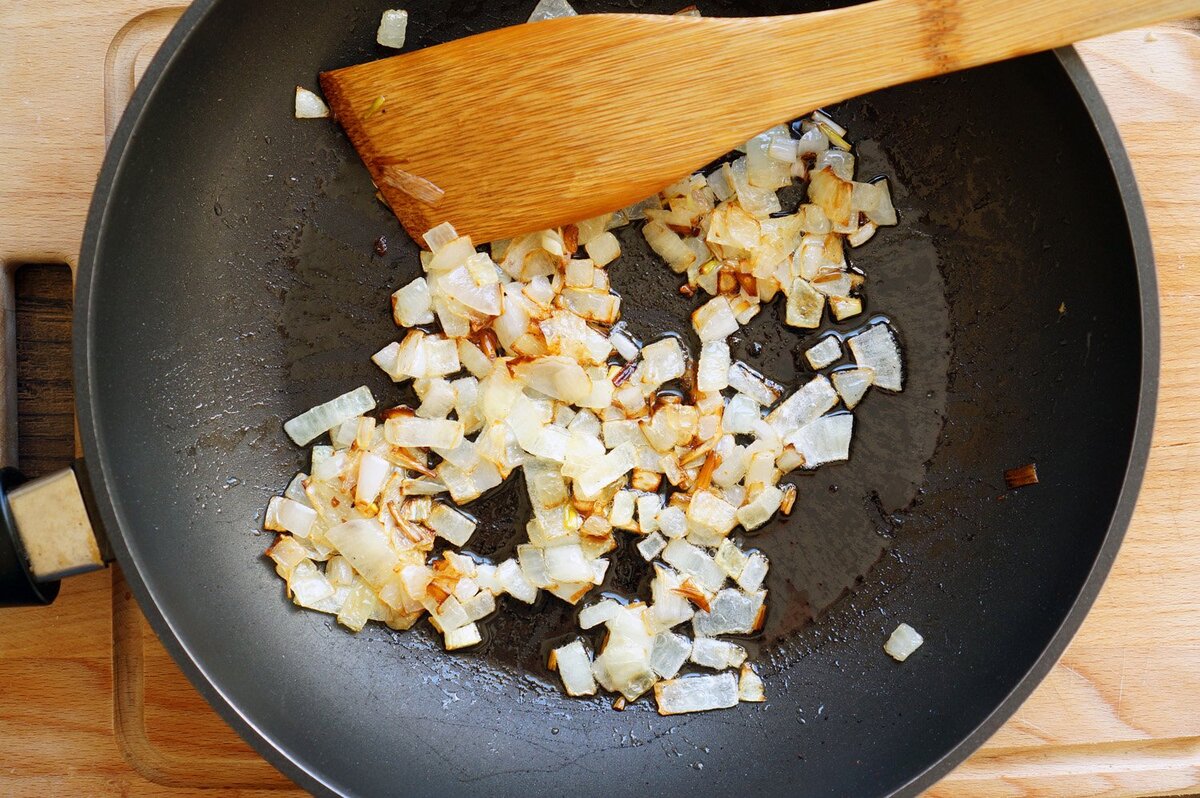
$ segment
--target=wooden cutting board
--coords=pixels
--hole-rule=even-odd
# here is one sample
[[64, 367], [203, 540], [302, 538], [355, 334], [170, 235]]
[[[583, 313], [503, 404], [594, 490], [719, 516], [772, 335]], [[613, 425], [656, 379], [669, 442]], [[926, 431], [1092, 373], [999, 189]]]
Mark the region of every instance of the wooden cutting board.
[[[1200, 190], [1200, 39], [1192, 24], [1117, 34], [1079, 47], [1120, 127], [1142, 189], [1156, 250], [1163, 310], [1162, 389], [1151, 462], [1132, 527], [1099, 600], [1064, 657], [1015, 716], [976, 754], [930, 791], [931, 796], [1139, 796], [1200, 794], [1200, 500], [1193, 498], [1200, 476], [1200, 231], [1196, 221]], [[0, 619], [0, 796], [175, 796], [277, 796], [297, 790], [242, 742], [193, 690], [152, 635], [115, 569], [67, 581], [58, 602], [49, 609], [4, 611]], [[0, 260], [8, 274], [29, 263], [75, 264], [90, 192], [110, 130], [141, 71], [181, 11], [150, 0], [63, 0], [43, 4], [0, 0]], [[67, 290], [54, 291], [41, 272], [23, 272], [30, 295], [22, 303], [22, 455], [31, 471], [65, 460], [71, 449]], [[0, 330], [12, 321], [12, 296], [0, 281]]]

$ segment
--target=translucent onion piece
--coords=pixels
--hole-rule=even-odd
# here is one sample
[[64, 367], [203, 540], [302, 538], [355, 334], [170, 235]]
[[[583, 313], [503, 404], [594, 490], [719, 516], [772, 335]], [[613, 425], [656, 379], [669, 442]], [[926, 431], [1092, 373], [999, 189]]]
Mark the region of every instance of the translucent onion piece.
[[817, 369], [825, 368], [842, 357], [842, 350], [840, 342], [836, 336], [829, 335], [825, 337], [817, 344], [807, 350], [805, 356], [812, 368]]
[[853, 416], [847, 413], [820, 417], [802, 427], [789, 437], [788, 441], [804, 458], [804, 467], [811, 469], [824, 464], [848, 459], [853, 427]]
[[857, 365], [874, 369], [874, 384], [887, 390], [901, 391], [903, 386], [903, 369], [899, 345], [893, 332], [886, 323], [873, 324], [864, 332], [849, 338], [848, 343]]
[[555, 665], [567, 693], [572, 696], [593, 695], [597, 689], [592, 670], [592, 662], [581, 642], [577, 640], [553, 650]]
[[762, 680], [749, 664], [743, 664], [740, 670], [738, 686], [739, 701], [760, 703], [766, 700], [765, 690]]
[[533, 11], [527, 21], [530, 22], [535, 22], [554, 18], [577, 15], [577, 13], [571, 5], [565, 0], [539, 0]]
[[884, 646], [884, 651], [898, 661], [903, 662], [923, 644], [923, 637], [913, 628], [905, 623], [901, 623], [892, 633]]
[[727, 668], [740, 666], [746, 661], [747, 651], [742, 647], [730, 642], [702, 637], [693, 641], [690, 660], [698, 665], [715, 670], [723, 670]]
[[654, 688], [658, 711], [660, 715], [670, 715], [704, 711], [735, 706], [738, 702], [738, 679], [730, 672], [709, 676], [695, 676], [661, 681]]
[[408, 14], [406, 10], [385, 10], [382, 14], [376, 37], [377, 43], [385, 47], [396, 49], [403, 48], [405, 42]]
[[322, 434], [345, 421], [356, 417], [375, 408], [376, 404], [369, 388], [363, 386], [313, 408], [283, 424], [285, 431], [297, 445], [306, 445]]
[[295, 107], [294, 111], [296, 119], [324, 118], [330, 116], [330, 111], [327, 105], [316, 93], [296, 85], [295, 94]]

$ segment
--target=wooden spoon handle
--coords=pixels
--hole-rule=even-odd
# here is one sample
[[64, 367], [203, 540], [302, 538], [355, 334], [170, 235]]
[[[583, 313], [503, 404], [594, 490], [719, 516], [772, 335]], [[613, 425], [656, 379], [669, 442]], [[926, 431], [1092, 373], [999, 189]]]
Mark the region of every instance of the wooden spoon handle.
[[[803, 82], [808, 107], [817, 107], [883, 88], [1061, 46], [1121, 30], [1189, 16], [1200, 16], [1200, 0], [879, 0], [858, 6], [810, 14], [731, 21], [730, 49], [739, 52], [745, 83], [756, 96], [742, 105], [781, 120], [798, 112], [796, 84]], [[814, 31], [827, 29], [829, 46], [824, 52], [812, 48]], [[774, 44], [763, 47], [768, 36]]]

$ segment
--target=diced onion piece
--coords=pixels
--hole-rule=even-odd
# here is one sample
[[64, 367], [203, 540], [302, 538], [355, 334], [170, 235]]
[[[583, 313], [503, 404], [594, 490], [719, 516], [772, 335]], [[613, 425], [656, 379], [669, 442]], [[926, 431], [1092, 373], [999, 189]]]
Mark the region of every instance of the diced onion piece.
[[580, 610], [578, 617], [580, 628], [587, 630], [612, 619], [621, 607], [619, 603], [609, 598], [605, 598]]
[[787, 439], [799, 428], [810, 423], [831, 409], [837, 402], [838, 396], [828, 378], [822, 375], [818, 375], [785, 400], [767, 416], [767, 420], [783, 440]]
[[633, 469], [636, 463], [636, 455], [632, 444], [625, 443], [612, 450], [580, 475], [575, 484], [580, 494], [585, 497], [595, 497], [604, 488], [619, 479]]
[[682, 273], [697, 260], [696, 255], [678, 234], [661, 221], [655, 219], [646, 224], [642, 232], [648, 244], [674, 271]]
[[669, 506], [658, 512], [656, 519], [656, 525], [666, 537], [673, 539], [683, 538], [687, 534], [688, 524], [684, 511], [675, 506]]
[[828, 115], [821, 111], [817, 110], [812, 113], [813, 120], [817, 123], [823, 123], [835, 132], [840, 136], [845, 136], [848, 130], [836, 122]]
[[719, 591], [710, 602], [710, 609], [697, 611], [692, 619], [693, 630], [697, 636], [716, 636], [726, 634], [749, 634], [755, 631], [763, 604], [764, 593], [747, 594], [735, 588], [728, 588]]
[[853, 416], [847, 413], [834, 415], [824, 416], [803, 426], [788, 438], [788, 442], [804, 457], [804, 466], [810, 470], [826, 463], [848, 460], [853, 427]]
[[476, 522], [466, 515], [456, 509], [442, 503], [435, 503], [432, 508], [426, 524], [439, 536], [456, 546], [464, 546], [476, 530]]
[[901, 391], [903, 386], [903, 369], [899, 345], [894, 333], [886, 323], [873, 324], [868, 330], [849, 338], [848, 343], [857, 365], [874, 369], [873, 381], [875, 385], [890, 391]]
[[782, 393], [782, 387], [765, 377], [742, 361], [736, 361], [731, 364], [728, 376], [728, 383], [730, 387], [765, 407], [774, 404]]
[[473, 622], [463, 626], [445, 630], [444, 635], [444, 643], [447, 650], [456, 650], [476, 645], [482, 641], [482, 637], [477, 625]]
[[724, 537], [736, 526], [737, 509], [711, 491], [701, 491], [694, 494], [688, 506], [687, 516], [691, 529], [702, 530], [718, 537]]
[[562, 17], [578, 15], [577, 13], [567, 0], [539, 0], [527, 21], [533, 22]]
[[739, 701], [759, 703], [766, 700], [765, 690], [762, 680], [748, 663], [741, 666], [738, 685]]
[[742, 646], [729, 642], [701, 636], [693, 641], [690, 660], [698, 665], [716, 670], [723, 670], [727, 668], [741, 666], [746, 660], [747, 652]]
[[322, 601], [334, 595], [335, 589], [325, 576], [316, 567], [310, 560], [304, 559], [293, 568], [287, 578], [288, 589], [295, 604], [308, 608], [320, 609]]
[[574, 696], [592, 695], [596, 692], [596, 686], [592, 669], [592, 662], [581, 642], [577, 640], [553, 650], [553, 656], [555, 665], [567, 694]]
[[682, 539], [674, 539], [667, 546], [662, 554], [662, 559], [681, 572], [694, 578], [701, 588], [710, 591], [717, 591], [725, 582], [725, 573], [704, 550]]
[[317, 512], [312, 508], [292, 499], [275, 496], [271, 498], [268, 505], [264, 522], [264, 529], [275, 531], [285, 531], [302, 538], [307, 538], [317, 517]]
[[620, 356], [627, 361], [633, 361], [638, 357], [641, 348], [639, 343], [622, 328], [622, 325], [618, 325], [609, 333], [609, 339], [612, 344]]
[[724, 340], [717, 340], [704, 343], [701, 350], [697, 371], [697, 386], [699, 390], [707, 392], [724, 390], [729, 384], [729, 372], [732, 364], [729, 344]]
[[405, 42], [408, 14], [406, 10], [389, 10], [383, 11], [376, 38], [378, 44], [388, 48], [397, 49], [403, 48]]
[[913, 628], [905, 623], [901, 623], [892, 633], [884, 646], [884, 651], [898, 661], [903, 662], [923, 644], [923, 637]]
[[654, 686], [655, 695], [659, 715], [670, 715], [704, 711], [732, 707], [738, 703], [738, 681], [731, 671], [709, 676], [694, 676], [661, 681]]
[[428, 447], [446, 449], [453, 449], [461, 443], [464, 432], [462, 422], [443, 419], [427, 419], [401, 416], [387, 419], [384, 424], [384, 437], [392, 446], [407, 447]]
[[529, 581], [516, 560], [508, 559], [496, 567], [496, 581], [503, 586], [504, 591], [518, 600], [531, 604], [537, 599], [537, 587]]
[[649, 660], [651, 669], [659, 676], [664, 679], [673, 679], [692, 653], [692, 641], [686, 637], [666, 630], [657, 634], [653, 641]]
[[731, 540], [727, 539], [722, 542], [713, 559], [729, 578], [736, 580], [742, 572], [748, 559], [746, 554]]
[[642, 383], [648, 387], [654, 389], [669, 381], [682, 377], [686, 370], [685, 356], [679, 340], [672, 336], [668, 336], [646, 346], [641, 350], [642, 362], [638, 371]]
[[693, 312], [692, 317], [693, 326], [702, 342], [721, 340], [738, 331], [739, 325], [728, 300], [725, 296], [717, 296]]
[[839, 370], [832, 373], [831, 380], [841, 399], [848, 409], [854, 409], [861, 400], [874, 380], [874, 370], [868, 367], [858, 367]]
[[313, 408], [283, 424], [285, 431], [297, 445], [306, 445], [322, 434], [346, 421], [357, 417], [375, 408], [376, 404], [369, 388], [363, 386]]
[[643, 559], [649, 562], [659, 555], [666, 547], [667, 543], [666, 539], [657, 531], [656, 531], [645, 537], [637, 544], [637, 548]]
[[847, 242], [850, 246], [855, 247], [861, 246], [872, 238], [877, 230], [876, 222], [869, 221], [862, 225], [852, 233], [847, 236]]
[[737, 520], [748, 532], [760, 527], [770, 519], [778, 509], [783, 499], [783, 492], [772, 484], [764, 484], [762, 488], [751, 502], [744, 505], [737, 510]]
[[610, 232], [604, 232], [585, 243], [585, 250], [597, 268], [603, 268], [621, 255], [619, 240]]
[[381, 523], [373, 519], [359, 519], [345, 522], [326, 530], [325, 536], [367, 582], [378, 589], [395, 577], [395, 567], [399, 562], [399, 558], [389, 541], [389, 535]]
[[363, 452], [359, 462], [358, 474], [355, 489], [355, 503], [362, 505], [369, 505], [373, 504], [393, 470], [392, 464], [387, 460], [371, 452]]
[[437, 253], [450, 244], [460, 238], [455, 228], [448, 222], [443, 222], [424, 233], [422, 237], [432, 253]]
[[565, 544], [544, 549], [543, 554], [547, 576], [552, 582], [567, 583], [578, 583], [591, 581], [593, 574], [592, 570], [579, 544]]
[[785, 322], [789, 325], [801, 328], [817, 328], [820, 324], [825, 301], [825, 296], [816, 290], [810, 283], [803, 279], [797, 277], [791, 284], [787, 291], [787, 299], [785, 317]]
[[769, 568], [769, 562], [766, 556], [760, 552], [754, 551], [747, 556], [743, 567], [736, 580], [741, 588], [748, 593], [753, 593], [761, 587]]
[[872, 223], [884, 226], [897, 225], [898, 218], [891, 199], [888, 180], [884, 179], [871, 184], [877, 187], [878, 191], [877, 206], [873, 209], [864, 211]]
[[808, 349], [805, 353], [806, 358], [813, 369], [821, 369], [831, 364], [841, 358], [843, 353], [839, 339], [835, 336], [830, 335], [823, 338], [819, 343]]
[[296, 85], [295, 94], [295, 103], [294, 114], [297, 119], [321, 118], [330, 117], [330, 110], [324, 101], [316, 93]]

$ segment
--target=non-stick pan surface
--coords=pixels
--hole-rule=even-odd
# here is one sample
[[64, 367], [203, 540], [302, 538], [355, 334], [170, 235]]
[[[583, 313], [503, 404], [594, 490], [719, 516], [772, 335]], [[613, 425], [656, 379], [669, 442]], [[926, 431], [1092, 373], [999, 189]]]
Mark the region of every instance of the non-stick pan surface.
[[[915, 791], [945, 772], [997, 727], [1053, 663], [1099, 588], [1129, 517], [1148, 445], [1157, 365], [1157, 318], [1149, 244], [1132, 178], [1110, 121], [1072, 51], [1043, 55], [877, 94], [834, 109], [859, 142], [860, 175], [889, 174], [902, 221], [854, 254], [868, 275], [866, 318], [886, 315], [900, 330], [910, 367], [905, 393], [870, 395], [860, 410], [852, 461], [800, 476], [798, 512], [752, 539], [771, 555], [771, 615], [757, 648], [770, 700], [701, 716], [660, 718], [644, 700], [622, 712], [560, 695], [544, 666], [543, 641], [571, 629], [570, 610], [507, 608], [479, 652], [447, 656], [424, 626], [403, 635], [374, 626], [353, 637], [326, 617], [292, 608], [261, 552], [271, 539], [259, 531], [262, 507], [307, 460], [281, 433], [282, 420], [364, 382], [387, 402], [403, 398], [366, 358], [394, 335], [386, 295], [418, 272], [415, 248], [374, 196], [367, 174], [334, 123], [292, 119], [292, 86], [315, 86], [316, 71], [380, 57], [373, 31], [385, 2], [200, 0], [153, 63], [114, 139], [89, 218], [79, 277], [76, 362], [81, 431], [98, 504], [126, 575], [158, 633], [202, 692], [270, 760], [311, 790], [356, 794], [621, 795], [708, 794], [867, 795]], [[690, 305], [631, 228], [613, 278], [629, 320], [644, 336], [682, 328]], [[410, 46], [422, 46], [525, 19], [533, 0], [456, 4], [410, 1]], [[747, 329], [737, 351], [770, 375], [795, 385], [807, 336], [781, 331], [773, 308]], [[479, 554], [501, 553], [524, 525], [517, 484], [480, 503]], [[927, 643], [903, 666], [885, 656], [881, 643], [901, 620], [921, 630]], [[811, 6], [720, 1], [701, 7], [708, 14], [784, 14]], [[1036, 461], [1041, 484], [1006, 493], [1003, 471]], [[670, 3], [581, 2], [582, 11], [675, 11]], [[622, 550], [613, 569], [617, 588], [639, 590], [636, 560]], [[504, 134], [506, 119], [463, 120]]]

